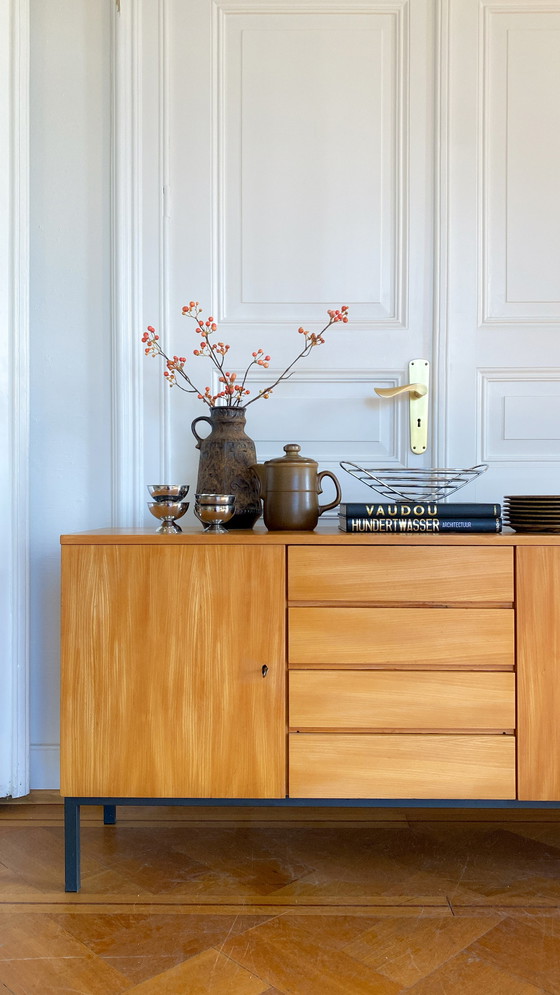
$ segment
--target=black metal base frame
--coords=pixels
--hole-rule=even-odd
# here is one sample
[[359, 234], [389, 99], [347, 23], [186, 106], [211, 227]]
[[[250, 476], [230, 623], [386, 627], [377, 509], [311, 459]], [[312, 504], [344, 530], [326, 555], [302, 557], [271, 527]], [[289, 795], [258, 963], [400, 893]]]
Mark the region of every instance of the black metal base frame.
[[312, 807], [425, 808], [539, 809], [554, 809], [560, 807], [560, 801], [471, 800], [459, 799], [301, 799], [286, 798], [274, 799], [142, 798], [74, 797], [70, 796], [64, 798], [65, 892], [78, 892], [80, 888], [80, 806], [85, 805], [103, 806], [105, 825], [116, 825], [116, 806], [171, 806], [276, 807], [291, 808]]

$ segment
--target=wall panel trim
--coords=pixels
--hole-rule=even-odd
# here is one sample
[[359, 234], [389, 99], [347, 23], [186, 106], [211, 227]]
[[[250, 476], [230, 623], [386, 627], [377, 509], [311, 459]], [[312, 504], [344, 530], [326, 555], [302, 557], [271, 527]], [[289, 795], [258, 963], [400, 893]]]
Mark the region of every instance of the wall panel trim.
[[430, 414], [433, 460], [434, 466], [450, 466], [447, 428], [450, 410], [448, 362], [449, 307], [448, 296], [449, 274], [449, 160], [450, 28], [450, 0], [440, 0], [436, 11], [435, 80], [436, 103], [434, 140], [436, 152], [434, 159], [435, 171], [434, 224], [433, 339], [433, 358], [432, 381], [436, 389], [435, 393], [437, 409], [432, 408]]
[[[502, 453], [496, 450], [496, 443], [492, 446], [491, 429], [496, 427], [496, 412], [492, 410], [492, 401], [491, 392], [493, 384], [534, 384], [536, 392], [543, 383], [558, 384], [560, 398], [560, 369], [554, 367], [536, 368], [496, 367], [492, 368], [479, 368], [477, 372], [477, 410], [479, 414], [477, 462], [486, 462], [492, 464], [508, 463], [517, 464], [545, 464], [558, 462], [558, 451], [552, 447], [550, 452], [535, 454], [523, 449], [521, 444], [514, 453]], [[555, 436], [547, 436], [552, 440]], [[516, 394], [510, 396], [515, 398]]]
[[113, 87], [112, 228], [112, 305], [113, 327], [112, 424], [112, 525], [117, 526], [141, 526], [139, 495], [142, 489], [143, 396], [142, 385], [142, 350], [140, 346], [142, 303], [142, 283], [141, 276], [142, 250], [141, 67], [141, 42], [142, 4], [137, 0], [127, 0], [119, 14], [115, 9], [113, 17]]
[[0, 679], [3, 685], [0, 700], [0, 797], [25, 795], [29, 788], [29, 369], [29, 0], [6, 0], [0, 7], [0, 208], [0, 347], [4, 360], [0, 372], [0, 507], [3, 527], [0, 542]]
[[[508, 113], [510, 82], [507, 77], [503, 83], [503, 116], [497, 123], [504, 128], [503, 149], [491, 151], [491, 145], [497, 133], [496, 120], [492, 120], [493, 105], [498, 103], [500, 98], [496, 81], [491, 75], [496, 63], [496, 51], [492, 49], [499, 23], [497, 19], [499, 15], [543, 15], [560, 14], [560, 0], [506, 0], [502, 3], [497, 0], [481, 0], [479, 11], [479, 93], [478, 148], [479, 197], [478, 252], [479, 265], [478, 288], [478, 323], [480, 328], [492, 328], [524, 326], [544, 327], [559, 324], [559, 304], [557, 300], [540, 299], [508, 300], [507, 258], [508, 254], [508, 199], [510, 195], [508, 173], [508, 135], [510, 128]], [[502, 173], [502, 187], [497, 190], [491, 172], [496, 161]], [[496, 214], [499, 218], [500, 238], [500, 250], [497, 249]]]
[[232, 309], [228, 288], [227, 229], [226, 189], [224, 151], [229, 147], [226, 132], [226, 108], [228, 88], [223, 68], [226, 61], [226, 39], [228, 26], [233, 18], [244, 15], [304, 15], [311, 14], [342, 15], [349, 19], [353, 15], [373, 14], [390, 16], [394, 25], [394, 64], [395, 106], [393, 112], [395, 134], [393, 142], [396, 183], [394, 213], [394, 245], [391, 252], [394, 285], [387, 306], [382, 300], [371, 302], [347, 299], [353, 310], [353, 327], [358, 330], [407, 328], [409, 315], [409, 244], [410, 128], [409, 91], [410, 81], [409, 0], [385, 0], [379, 3], [374, 0], [320, 0], [302, 0], [296, 4], [289, 0], [260, 0], [256, 3], [245, 0], [213, 0], [213, 49], [214, 53], [213, 106], [213, 229], [211, 299], [221, 327], [260, 324], [263, 320], [262, 307], [266, 308], [266, 324], [311, 320], [319, 302], [313, 299], [302, 302], [269, 300], [265, 303], [242, 300], [240, 277], [238, 281], [238, 296]]

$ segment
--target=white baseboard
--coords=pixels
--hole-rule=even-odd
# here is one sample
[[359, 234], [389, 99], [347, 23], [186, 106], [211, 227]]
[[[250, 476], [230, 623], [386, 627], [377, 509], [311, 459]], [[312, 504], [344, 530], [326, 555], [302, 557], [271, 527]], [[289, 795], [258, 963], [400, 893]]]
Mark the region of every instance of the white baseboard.
[[60, 748], [58, 744], [31, 744], [30, 751], [30, 789], [58, 789], [60, 782]]

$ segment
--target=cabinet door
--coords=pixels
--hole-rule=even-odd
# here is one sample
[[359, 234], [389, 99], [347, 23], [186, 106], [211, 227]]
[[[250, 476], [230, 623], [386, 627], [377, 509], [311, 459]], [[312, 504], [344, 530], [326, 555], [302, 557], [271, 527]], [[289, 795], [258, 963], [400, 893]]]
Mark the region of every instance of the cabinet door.
[[64, 795], [140, 797], [277, 797], [285, 795], [284, 552], [281, 547], [167, 544], [163, 545], [86, 545], [63, 548], [61, 755], [61, 790]]
[[560, 596], [560, 549], [553, 546], [519, 547], [516, 552], [517, 572], [517, 637], [518, 655], [517, 670], [518, 692], [518, 797], [522, 800], [560, 800], [560, 620], [559, 612]]

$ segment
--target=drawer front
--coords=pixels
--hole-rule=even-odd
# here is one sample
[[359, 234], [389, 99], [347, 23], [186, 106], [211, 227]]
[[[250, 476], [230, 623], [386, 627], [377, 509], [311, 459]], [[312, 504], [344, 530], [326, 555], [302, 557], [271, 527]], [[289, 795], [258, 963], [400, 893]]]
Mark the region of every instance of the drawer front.
[[289, 759], [289, 796], [296, 798], [418, 798], [514, 799], [516, 795], [515, 774], [515, 741], [513, 736], [393, 735], [296, 734], [290, 734]]
[[364, 608], [296, 607], [289, 609], [289, 664], [320, 664], [388, 666], [412, 665], [421, 668], [458, 666], [488, 669], [494, 667], [514, 667], [514, 614], [512, 609]]
[[492, 673], [354, 672], [327, 672], [291, 671], [289, 681], [289, 724], [291, 729], [344, 730], [450, 730], [454, 731], [483, 730], [513, 730], [515, 726], [515, 675], [511, 673]]
[[322, 601], [404, 603], [511, 603], [513, 599], [513, 552], [511, 548], [392, 546], [365, 547], [317, 547], [305, 546], [291, 547], [288, 552], [288, 596], [291, 601]]

